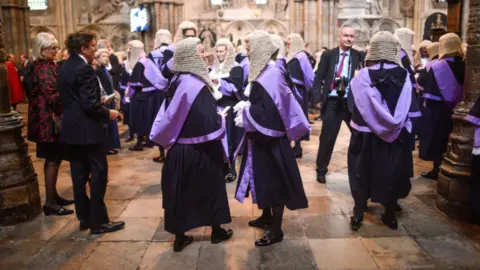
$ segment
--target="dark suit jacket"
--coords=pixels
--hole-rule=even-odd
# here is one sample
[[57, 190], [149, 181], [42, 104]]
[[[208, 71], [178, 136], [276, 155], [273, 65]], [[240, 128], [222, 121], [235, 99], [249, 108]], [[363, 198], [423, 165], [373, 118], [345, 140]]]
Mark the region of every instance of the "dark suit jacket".
[[23, 85], [23, 87], [27, 95], [28, 100], [30, 101], [31, 97], [32, 86], [33, 80], [33, 66], [31, 61], [29, 59], [27, 63], [27, 64], [23, 66], [23, 67], [20, 71], [19, 76], [23, 77], [24, 78], [22, 83]]
[[[334, 78], [335, 72], [336, 72], [335, 67], [339, 60], [340, 55], [339, 50], [339, 46], [331, 50], [326, 51], [322, 54], [319, 65], [315, 75], [313, 90], [313, 104], [321, 103], [322, 112], [325, 109], [329, 94], [331, 90], [330, 89], [331, 84]], [[350, 55], [351, 59], [351, 68], [350, 72], [351, 76], [350, 81], [352, 80], [356, 70], [360, 69], [361, 65], [364, 60], [361, 53], [355, 49], [351, 49]], [[354, 110], [353, 109], [353, 100], [351, 99], [351, 95], [348, 95], [348, 106], [350, 111]]]
[[101, 92], [98, 79], [93, 68], [84, 61], [81, 57], [76, 54], [72, 54], [69, 59], [64, 62], [58, 73], [57, 80], [57, 84], [63, 104], [64, 108], [62, 120], [62, 127], [60, 137], [60, 142], [67, 144], [78, 145], [85, 145], [100, 144], [105, 142], [106, 130], [106, 124], [109, 120], [109, 109], [101, 104]]

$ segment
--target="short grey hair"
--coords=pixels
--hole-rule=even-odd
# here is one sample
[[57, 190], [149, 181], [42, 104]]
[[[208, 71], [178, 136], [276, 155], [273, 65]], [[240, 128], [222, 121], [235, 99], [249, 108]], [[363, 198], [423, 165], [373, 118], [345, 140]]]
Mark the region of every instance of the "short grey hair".
[[34, 61], [35, 60], [44, 59], [42, 52], [45, 49], [51, 46], [53, 45], [51, 44], [57, 43], [58, 45], [58, 42], [54, 35], [50, 33], [45, 32], [41, 32], [36, 35], [34, 41], [33, 48], [32, 52]]
[[346, 28], [350, 28], [354, 30], [355, 30], [355, 34], [356, 34], [356, 30], [355, 29], [352, 25], [346, 24], [344, 25], [342, 25], [339, 30], [338, 33], [340, 36], [342, 31], [342, 30]]
[[101, 39], [97, 41], [97, 49], [105, 49], [107, 48], [106, 44], [111, 42], [108, 41], [110, 40], [105, 39]]

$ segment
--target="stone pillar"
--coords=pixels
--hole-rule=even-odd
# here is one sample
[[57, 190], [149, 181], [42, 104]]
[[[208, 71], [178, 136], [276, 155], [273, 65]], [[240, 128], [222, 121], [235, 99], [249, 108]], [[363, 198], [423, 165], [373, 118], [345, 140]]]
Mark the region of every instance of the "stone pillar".
[[471, 179], [471, 166], [473, 138], [474, 130], [472, 125], [464, 119], [480, 94], [480, 43], [477, 38], [480, 34], [480, 27], [477, 26], [477, 18], [480, 18], [480, 1], [470, 1], [469, 12], [469, 20], [467, 37], [468, 47], [466, 58], [465, 89], [465, 99], [454, 110], [453, 120], [454, 124], [454, 129], [451, 135], [448, 149], [441, 166], [441, 170], [437, 186], [437, 207], [443, 212], [450, 216], [466, 220], [469, 220], [473, 218], [470, 206], [470, 193], [471, 181], [479, 181], [479, 179]]
[[[74, 28], [75, 26], [74, 16], [64, 16], [74, 9], [72, 1], [64, 0], [55, 0], [53, 8], [55, 8], [55, 14], [58, 27], [57, 39], [61, 45], [59, 46], [63, 47], [63, 43], [67, 38], [68, 35], [78, 30]], [[50, 3], [49, 6], [50, 8]]]
[[0, 0], [0, 9], [1, 13], [0, 20], [0, 225], [11, 225], [30, 220], [37, 216], [40, 212], [40, 200], [38, 182], [28, 151], [28, 147], [21, 133], [23, 125], [21, 117], [17, 112], [11, 111], [8, 85], [7, 80], [7, 73], [5, 64], [6, 50], [18, 53], [28, 51], [30, 38], [29, 35], [29, 10], [26, 0]]
[[413, 23], [414, 21], [414, 25], [412, 30], [415, 32], [414, 41], [415, 47], [419, 48], [418, 47], [423, 38], [423, 28], [424, 30], [423, 20], [424, 8], [426, 3], [423, 1], [415, 1]]

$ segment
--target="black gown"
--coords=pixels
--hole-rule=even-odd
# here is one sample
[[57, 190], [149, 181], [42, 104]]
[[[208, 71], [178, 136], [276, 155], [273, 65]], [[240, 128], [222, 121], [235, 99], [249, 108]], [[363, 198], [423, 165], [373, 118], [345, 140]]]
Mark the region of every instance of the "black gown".
[[[301, 66], [299, 62], [295, 57], [294, 59], [287, 63], [287, 70], [289, 75], [294, 79], [300, 81], [304, 81], [304, 75]], [[298, 101], [300, 104], [308, 120], [308, 111], [309, 105], [308, 92], [305, 86], [304, 85], [293, 83], [296, 88], [298, 92], [302, 97], [303, 99]], [[309, 134], [307, 134], [300, 140], [304, 140], [308, 141], [309, 139]]]
[[[117, 120], [110, 120], [107, 125], [108, 127], [108, 138], [106, 144], [109, 150], [117, 149], [121, 149], [120, 140]], [[110, 74], [105, 67], [101, 67], [96, 70], [97, 77], [98, 77], [103, 88], [108, 95], [114, 94], [114, 89], [113, 87], [114, 83], [113, 79]], [[115, 109], [115, 102], [113, 101], [106, 106], [110, 109]]]
[[[396, 140], [391, 143], [386, 142], [374, 133], [361, 132], [353, 128], [348, 153], [348, 166], [350, 187], [353, 197], [359, 205], [366, 202], [370, 197], [372, 202], [380, 203], [386, 205], [399, 199], [407, 197], [411, 189], [411, 184], [410, 179], [413, 174], [413, 157], [411, 149], [412, 137], [410, 133], [404, 128]], [[391, 83], [377, 86], [387, 104], [391, 114], [394, 112], [404, 83], [400, 81], [400, 87], [396, 86]], [[361, 126], [368, 126], [359, 111], [355, 103], [351, 121]], [[386, 71], [392, 76], [396, 78], [406, 78], [406, 70], [400, 67]], [[380, 71], [377, 70], [368, 70], [373, 82]], [[416, 100], [412, 98], [412, 103], [409, 111], [418, 111]], [[354, 96], [352, 91], [348, 94]]]
[[134, 92], [134, 93], [130, 100], [130, 117], [129, 124], [131, 128], [130, 133], [139, 136], [148, 136], [150, 133], [151, 126], [149, 122], [149, 99], [153, 92], [143, 92], [142, 90], [143, 88], [152, 87], [152, 84], [148, 81], [144, 75], [145, 66], [139, 62], [135, 66], [129, 80], [130, 87]]
[[126, 103], [125, 100], [125, 96], [126, 90], [128, 87], [128, 83], [130, 78], [130, 74], [127, 72], [124, 66], [122, 66], [122, 71], [120, 77], [119, 88], [119, 92], [121, 96], [121, 99], [120, 108], [124, 115], [123, 120], [123, 124], [128, 125], [129, 125], [130, 115], [130, 103]]
[[[282, 137], [270, 137], [257, 131], [253, 132], [246, 132], [247, 141], [243, 146], [242, 164], [236, 191], [238, 200], [238, 192], [245, 169], [248, 156], [248, 141], [251, 141], [254, 186], [258, 207], [264, 209], [278, 205], [284, 205], [291, 210], [303, 209], [308, 207], [308, 201], [305, 194], [299, 169], [292, 149], [289, 140], [286, 136]], [[279, 112], [274, 102], [271, 97], [261, 84], [253, 81], [249, 100], [251, 104], [250, 113], [256, 122], [263, 127], [277, 131], [285, 131], [285, 127]]]
[[[164, 90], [165, 89], [160, 89], [158, 90], [152, 91], [149, 97], [148, 102], [148, 126], [151, 128], [154, 122], [160, 108], [165, 99], [165, 92], [160, 90]], [[151, 53], [147, 56], [155, 63], [155, 61]]]
[[[446, 152], [450, 134], [453, 130], [453, 123], [452, 119], [453, 111], [444, 101], [437, 101], [429, 99], [426, 99], [424, 108], [423, 109], [423, 127], [420, 136], [419, 157], [423, 160], [437, 162], [441, 161], [442, 155]], [[460, 57], [456, 57], [454, 61], [448, 63], [458, 83], [463, 85], [465, 72], [465, 64]], [[425, 90], [438, 96], [441, 96], [439, 88], [436, 81], [433, 69], [429, 70], [425, 83]]]
[[[173, 234], [182, 233], [198, 227], [230, 223], [231, 219], [225, 183], [224, 160], [223, 148], [220, 139], [204, 143], [196, 144], [174, 144], [169, 150], [162, 172], [163, 207], [165, 211], [165, 230]], [[214, 98], [208, 88], [204, 87], [197, 96], [191, 107], [180, 133], [179, 138], [192, 138], [209, 134], [221, 127], [223, 121], [217, 112]]]

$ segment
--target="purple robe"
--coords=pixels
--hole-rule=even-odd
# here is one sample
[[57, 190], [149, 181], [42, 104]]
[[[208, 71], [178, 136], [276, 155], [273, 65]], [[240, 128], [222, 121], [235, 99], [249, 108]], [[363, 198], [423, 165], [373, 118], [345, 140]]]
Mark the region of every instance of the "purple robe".
[[[355, 103], [361, 115], [368, 126], [360, 126], [352, 120], [351, 127], [361, 132], [373, 132], [383, 140], [387, 142], [392, 142], [397, 139], [401, 131], [405, 128], [411, 133], [412, 129], [412, 124], [409, 118], [420, 117], [419, 112], [411, 112], [412, 96], [412, 86], [409, 80], [408, 73], [395, 110], [394, 115], [391, 114], [386, 103], [382, 98], [381, 94], [376, 87], [371, 86], [372, 82], [368, 70], [379, 70], [380, 64], [362, 69], [352, 81], [351, 86], [352, 92], [354, 96]], [[396, 65], [386, 64], [383, 68], [388, 69], [397, 67]]]
[[151, 58], [154, 62], [156, 66], [160, 69], [161, 67], [162, 62], [164, 57], [163, 52], [161, 49], [158, 49], [151, 52], [150, 53]]
[[183, 74], [178, 77], [179, 82], [173, 98], [167, 108], [164, 102], [157, 115], [150, 134], [150, 140], [154, 142], [168, 150], [176, 143], [185, 144], [199, 144], [214, 140], [221, 140], [225, 135], [225, 121], [223, 120], [221, 128], [209, 134], [194, 138], [178, 138], [184, 123], [189, 113], [190, 108], [201, 89], [206, 85], [205, 82], [190, 74]]
[[[280, 69], [274, 66], [267, 65], [263, 71], [255, 81], [261, 85], [269, 95], [279, 114], [285, 128], [284, 131], [270, 129], [256, 122], [252, 116], [250, 110], [251, 106], [246, 106], [243, 110], [243, 122], [246, 132], [252, 132], [256, 131], [268, 137], [281, 138], [287, 137], [289, 141], [295, 141], [312, 131], [309, 123], [286, 81], [285, 76]], [[254, 175], [253, 152], [252, 143], [251, 139], [244, 137], [235, 155], [235, 158], [243, 146], [243, 142], [246, 138], [247, 148], [247, 153], [244, 153], [245, 163], [243, 166], [243, 173], [239, 182], [235, 197], [238, 201], [243, 202], [249, 188], [252, 192], [252, 198], [255, 203], [257, 200], [255, 187], [254, 183], [255, 179]], [[286, 147], [291, 151], [290, 146]], [[294, 158], [291, 152], [292, 156], [287, 158]]]
[[453, 72], [448, 63], [448, 62], [452, 62], [455, 60], [452, 58], [444, 58], [446, 59], [441, 59], [432, 64], [431, 68], [436, 82], [440, 91], [440, 96], [435, 93], [425, 92], [424, 94], [424, 98], [433, 100], [438, 101], [443, 101], [452, 109], [459, 103], [463, 100], [464, 96], [464, 91], [463, 84], [459, 84]]
[[144, 92], [154, 91], [158, 90], [165, 91], [167, 90], [168, 82], [163, 76], [159, 69], [151, 59], [147, 57], [142, 57], [139, 59], [139, 63], [143, 64], [144, 68], [144, 75], [146, 79], [150, 82], [152, 86], [150, 87], [145, 87], [141, 90]]
[[305, 86], [306, 90], [308, 91], [313, 87], [314, 75], [313, 69], [310, 61], [307, 55], [303, 50], [295, 55], [294, 59], [297, 59], [299, 63], [302, 70], [304, 76], [303, 81], [300, 81], [294, 78], [292, 78], [294, 82], [294, 83], [299, 84]]
[[242, 68], [243, 70], [244, 82], [247, 82], [248, 80], [249, 73], [250, 67], [250, 65], [248, 57], [246, 58], [244, 58], [239, 64]]

